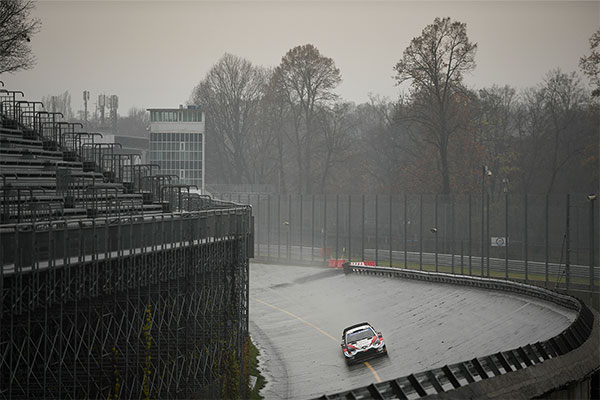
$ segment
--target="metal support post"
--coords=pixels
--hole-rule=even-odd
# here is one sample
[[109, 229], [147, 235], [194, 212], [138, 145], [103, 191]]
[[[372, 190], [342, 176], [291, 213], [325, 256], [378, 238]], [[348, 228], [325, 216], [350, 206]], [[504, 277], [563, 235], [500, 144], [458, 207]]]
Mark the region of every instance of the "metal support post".
[[267, 258], [270, 258], [270, 241], [271, 221], [271, 194], [268, 194], [267, 197]]
[[378, 196], [376, 193], [375, 198], [375, 264], [379, 266], [378, 259]]
[[408, 236], [407, 229], [408, 225], [407, 216], [407, 195], [405, 192], [404, 197], [404, 239], [404, 268], [408, 268], [407, 263], [407, 234]]
[[303, 196], [304, 195], [300, 194], [299, 199], [299, 230], [299, 258], [302, 259], [303, 254]]
[[324, 194], [323, 213], [323, 230], [322, 228], [323, 236], [323, 259], [324, 263], [326, 261], [327, 253], [327, 196], [328, 195]]
[[508, 262], [508, 253], [509, 245], [508, 222], [508, 193], [505, 193], [505, 218], [504, 235], [505, 257], [505, 279], [509, 279]]
[[348, 261], [352, 261], [351, 254], [352, 254], [351, 249], [352, 251], [352, 237], [351, 232], [352, 234], [351, 215], [351, 194], [349, 194], [348, 197]]
[[278, 238], [277, 242], [278, 246], [277, 245], [278, 250], [277, 255], [278, 260], [282, 259], [281, 258], [281, 227], [282, 223], [281, 218], [281, 193], [278, 193], [277, 202], [277, 234]]
[[487, 276], [489, 279], [490, 275], [490, 217], [490, 207], [489, 194], [487, 194], [486, 197], [487, 202], [486, 215], [486, 250], [487, 248], [486, 254], [486, 258]]
[[314, 232], [315, 224], [315, 194], [311, 195], [311, 261], [315, 260], [314, 259], [315, 236], [315, 230]]
[[590, 219], [589, 223], [590, 229], [590, 241], [589, 245], [590, 247], [589, 251], [590, 255], [589, 264], [590, 292], [592, 297], [595, 292], [595, 284], [594, 280], [595, 278], [594, 274], [595, 254], [595, 239], [594, 237], [595, 233], [594, 202], [597, 198], [596, 195], [591, 195], [587, 197], [590, 202]]
[[390, 193], [389, 198], [389, 216], [388, 220], [389, 232], [389, 265], [391, 268], [393, 264], [392, 259], [392, 196]]
[[435, 271], [438, 272], [438, 218], [438, 194], [436, 194], [434, 200], [434, 226], [433, 230], [435, 243]]
[[419, 270], [421, 270], [422, 272], [423, 266], [422, 260], [423, 258], [423, 196], [421, 193], [419, 200], [419, 206], [420, 204], [419, 210], [420, 214], [419, 225]]
[[469, 276], [472, 276], [472, 196], [473, 195], [469, 194], [468, 201], [468, 251], [469, 257], [468, 255], [469, 269]]
[[525, 276], [525, 282], [528, 283], [528, 196], [526, 193], [524, 196], [524, 228], [523, 232], [524, 242], [524, 246], [523, 250], [524, 254]]
[[361, 200], [361, 261], [365, 262], [365, 255], [364, 257], [365, 249], [365, 196], [363, 193]]
[[567, 192], [566, 197], [566, 230], [565, 234], [566, 248], [565, 260], [566, 290], [569, 290], [570, 282], [570, 196]]
[[336, 247], [335, 252], [336, 263], [338, 259], [339, 261], [339, 194], [336, 194], [336, 218], [335, 222], [336, 228], [336, 236], [335, 243]]
[[548, 287], [549, 281], [549, 196], [550, 195], [546, 194], [545, 199], [545, 286]]

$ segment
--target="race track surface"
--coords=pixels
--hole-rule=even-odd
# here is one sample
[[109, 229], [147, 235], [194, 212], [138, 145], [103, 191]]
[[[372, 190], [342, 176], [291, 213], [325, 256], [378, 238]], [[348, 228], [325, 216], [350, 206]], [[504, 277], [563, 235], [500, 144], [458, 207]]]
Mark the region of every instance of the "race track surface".
[[[550, 338], [564, 330], [575, 318], [575, 312], [539, 300], [507, 293], [445, 284], [437, 284], [374, 276], [344, 275], [342, 271], [321, 267], [272, 265], [252, 263], [250, 267], [250, 334], [261, 351], [260, 364], [268, 382], [261, 394], [267, 399], [305, 399], [338, 392], [485, 355]], [[383, 334], [390, 355], [350, 367], [346, 366], [340, 346], [343, 327], [367, 320]]]

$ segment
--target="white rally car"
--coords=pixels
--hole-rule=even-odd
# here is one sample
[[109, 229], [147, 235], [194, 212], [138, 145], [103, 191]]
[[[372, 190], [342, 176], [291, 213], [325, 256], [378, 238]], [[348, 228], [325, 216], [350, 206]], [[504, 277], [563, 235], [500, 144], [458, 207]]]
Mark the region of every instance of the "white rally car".
[[378, 332], [367, 322], [363, 322], [346, 328], [343, 330], [341, 347], [348, 365], [378, 356], [387, 355], [387, 351], [382, 334]]

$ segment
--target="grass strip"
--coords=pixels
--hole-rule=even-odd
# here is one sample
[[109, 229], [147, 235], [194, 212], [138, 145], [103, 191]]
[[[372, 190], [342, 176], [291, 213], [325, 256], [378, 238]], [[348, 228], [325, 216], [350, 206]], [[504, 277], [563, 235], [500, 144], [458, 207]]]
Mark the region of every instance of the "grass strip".
[[260, 353], [257, 348], [252, 341], [250, 341], [249, 356], [249, 375], [257, 377], [256, 383], [254, 387], [249, 394], [249, 400], [262, 400], [263, 398], [260, 394], [260, 390], [266, 385], [266, 381], [260, 372], [258, 368], [258, 357]]

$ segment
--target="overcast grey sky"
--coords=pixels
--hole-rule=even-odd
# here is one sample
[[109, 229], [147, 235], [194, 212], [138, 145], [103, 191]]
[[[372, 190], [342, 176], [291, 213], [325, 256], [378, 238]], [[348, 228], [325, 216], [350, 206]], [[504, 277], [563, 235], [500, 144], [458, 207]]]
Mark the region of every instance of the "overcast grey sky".
[[91, 109], [100, 93], [120, 95], [119, 113], [125, 116], [130, 107], [176, 107], [189, 99], [192, 90], [224, 53], [228, 52], [247, 59], [258, 65], [275, 67], [288, 50], [297, 45], [312, 43], [326, 56], [333, 58], [344, 79], [337, 91], [346, 101], [367, 102], [369, 93], [396, 98], [400, 89], [395, 85], [393, 68], [412, 38], [420, 35], [423, 28], [437, 17], [448, 17], [466, 23], [469, 40], [478, 43], [475, 71], [465, 79], [469, 86], [479, 88], [495, 84], [508, 84], [519, 88], [537, 85], [549, 70], [578, 71], [578, 59], [589, 52], [589, 38], [600, 25], [600, 1], [520, 1], [516, 2], [502, 1], [418, 1], [226, 1], [60, 1], [40, 0], [34, 14], [42, 20], [41, 32], [32, 39], [32, 47], [38, 61], [34, 69], [0, 77], [10, 89], [23, 89], [28, 99], [41, 99], [43, 95], [63, 93], [66, 89], [71, 93], [73, 112], [83, 108], [81, 91], [91, 91]]

